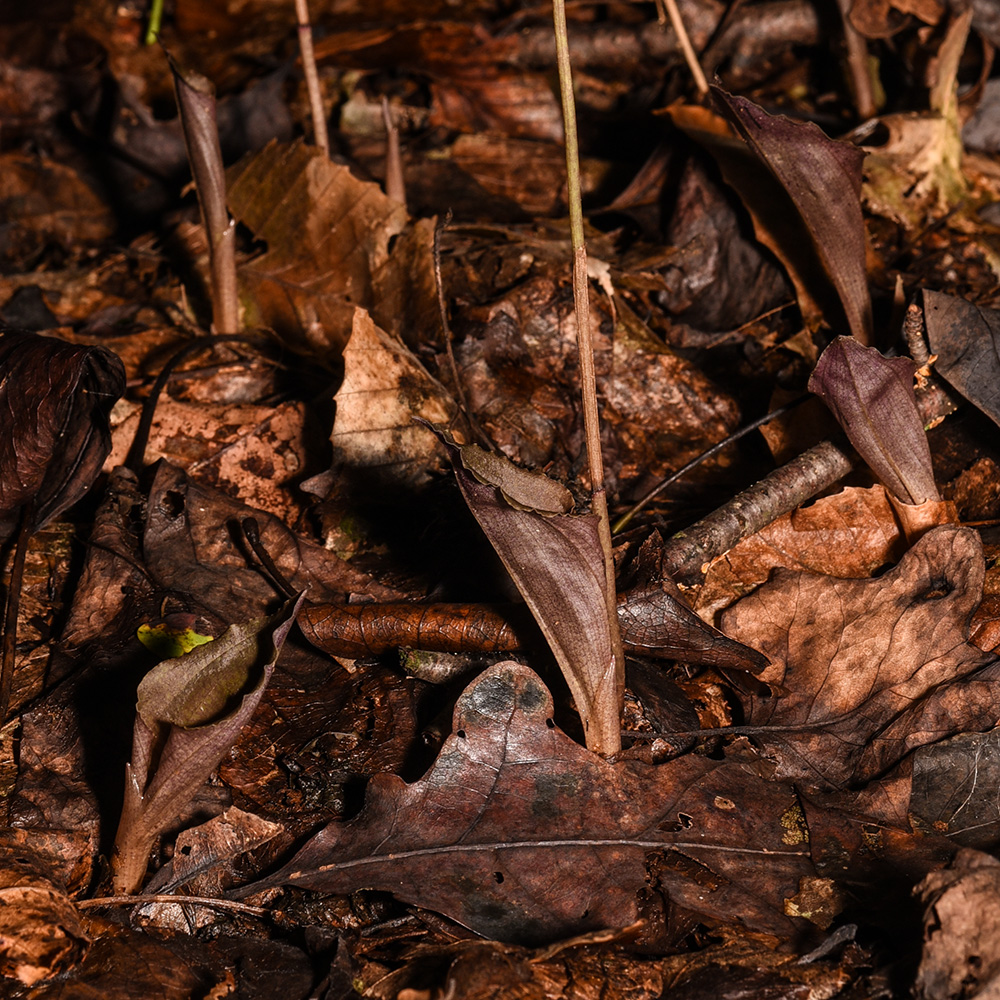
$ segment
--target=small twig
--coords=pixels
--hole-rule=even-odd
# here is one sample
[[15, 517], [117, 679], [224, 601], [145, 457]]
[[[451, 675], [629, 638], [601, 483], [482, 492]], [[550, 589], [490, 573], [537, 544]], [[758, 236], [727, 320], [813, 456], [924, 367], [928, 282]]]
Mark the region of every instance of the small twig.
[[668, 18], [675, 33], [684, 58], [692, 75], [700, 99], [705, 97], [709, 92], [708, 84], [703, 70], [696, 54], [677, 4], [675, 0], [656, 0], [661, 24]]
[[314, 131], [315, 145], [325, 152], [329, 153], [329, 140], [326, 119], [323, 105], [315, 56], [310, 18], [306, 0], [295, 0], [298, 36]]
[[854, 100], [858, 116], [861, 121], [866, 121], [874, 117], [877, 111], [874, 94], [866, 39], [856, 29], [850, 19], [851, 0], [838, 0], [846, 48], [846, 58]]
[[131, 446], [124, 463], [125, 467], [138, 475], [144, 466], [144, 458], [150, 432], [159, 398], [176, 367], [190, 356], [206, 347], [222, 343], [233, 342], [257, 345], [261, 343], [260, 339], [247, 335], [234, 334], [206, 336], [187, 344], [179, 350], [165, 363], [144, 403], [139, 423]]
[[13, 685], [15, 663], [18, 613], [26, 555], [30, 539], [33, 533], [34, 503], [30, 502], [22, 507], [20, 524], [15, 546], [7, 590], [3, 640], [0, 655], [0, 727], [7, 722]]
[[605, 568], [605, 596], [614, 667], [614, 679], [617, 708], [614, 719], [609, 705], [596, 713], [600, 732], [588, 735], [588, 746], [606, 755], [616, 753], [620, 748], [620, 734], [616, 724], [624, 703], [624, 656], [617, 619], [615, 571], [604, 475], [589, 304], [589, 285], [584, 228], [575, 106], [565, 7], [565, 0], [552, 0], [561, 104], [563, 113], [567, 170], [567, 195], [573, 256], [573, 285], [585, 437], [592, 494], [592, 512], [596, 515]]
[[386, 155], [385, 190], [386, 196], [406, 206], [406, 195], [399, 137], [399, 131], [393, 120], [390, 106], [387, 98], [383, 95], [381, 105], [387, 140]]
[[663, 479], [649, 491], [621, 517], [612, 527], [613, 535], [621, 532], [638, 512], [670, 485], [674, 483], [700, 464], [754, 430], [787, 413], [811, 397], [811, 394], [804, 394], [791, 402], [751, 422], [712, 446], [690, 461], [680, 469]]
[[75, 904], [78, 909], [86, 909], [125, 906], [137, 906], [153, 903], [172, 903], [180, 905], [189, 904], [209, 907], [261, 917], [275, 918], [275, 912], [266, 908], [249, 905], [232, 900], [205, 897], [164, 894], [101, 897], [77, 901]]
[[293, 599], [297, 596], [298, 592], [278, 568], [263, 544], [260, 536], [258, 522], [254, 517], [244, 517], [240, 522], [241, 529], [252, 551], [269, 575], [281, 594], [286, 598]]

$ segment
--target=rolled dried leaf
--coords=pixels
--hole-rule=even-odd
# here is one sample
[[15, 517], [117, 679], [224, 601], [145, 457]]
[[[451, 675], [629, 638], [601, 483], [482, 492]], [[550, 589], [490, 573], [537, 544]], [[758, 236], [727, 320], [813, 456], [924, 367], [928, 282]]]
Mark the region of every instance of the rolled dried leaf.
[[37, 528], [86, 495], [111, 449], [111, 439], [108, 414], [126, 386], [124, 368], [118, 356], [103, 348], [71, 344], [57, 339], [24, 332], [9, 331], [0, 340], [0, 407], [7, 416], [0, 430], [0, 521], [11, 521], [19, 508], [31, 501], [34, 505], [32, 528]]
[[916, 504], [939, 499], [924, 426], [917, 407], [914, 390], [915, 363], [907, 358], [885, 359], [876, 349], [864, 347], [850, 337], [839, 337], [825, 349], [809, 381], [809, 389], [821, 397], [833, 413], [853, 445], [889, 492], [905, 504]]

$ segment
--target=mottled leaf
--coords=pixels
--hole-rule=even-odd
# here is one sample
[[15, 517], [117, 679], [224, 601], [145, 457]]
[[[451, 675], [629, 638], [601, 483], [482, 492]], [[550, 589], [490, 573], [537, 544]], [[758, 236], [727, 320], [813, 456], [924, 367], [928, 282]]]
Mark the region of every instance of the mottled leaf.
[[130, 893], [137, 890], [144, 874], [150, 849], [158, 833], [173, 820], [226, 754], [259, 701], [302, 599], [298, 598], [269, 619], [231, 627], [223, 636], [179, 658], [164, 661], [147, 674], [139, 686], [131, 762], [127, 766], [125, 796], [112, 861], [116, 891]]
[[0, 435], [0, 520], [9, 521], [23, 504], [34, 503], [32, 525], [37, 528], [80, 499], [90, 488], [111, 448], [108, 414], [125, 387], [125, 370], [116, 355], [102, 348], [70, 344], [54, 338], [9, 331], [0, 340], [0, 406], [6, 415]]
[[875, 348], [865, 348], [852, 338], [838, 337], [823, 352], [809, 381], [809, 389], [821, 397], [834, 414], [854, 446], [890, 493], [905, 504], [914, 505], [939, 498], [934, 478], [929, 448], [922, 420], [916, 405], [913, 380], [916, 366], [909, 358], [885, 359]]
[[[243, 890], [244, 894], [278, 883], [343, 894], [364, 886], [391, 891], [401, 899], [444, 913], [487, 937], [520, 941], [545, 941], [588, 930], [629, 925], [639, 915], [636, 892], [647, 884], [647, 854], [660, 889], [676, 904], [712, 920], [738, 918], [750, 927], [785, 934], [795, 925], [783, 912], [783, 901], [812, 870], [802, 836], [789, 839], [790, 817], [800, 815], [792, 789], [763, 778], [751, 765], [721, 764], [696, 754], [655, 767], [632, 760], [612, 764], [575, 743], [552, 724], [553, 700], [539, 678], [527, 667], [509, 661], [490, 668], [468, 687], [456, 705], [452, 731], [429, 774], [409, 786], [395, 775], [378, 775], [369, 783], [364, 810], [348, 824], [332, 823], [321, 831], [276, 875]], [[753, 809], [737, 807], [750, 796]]]
[[720, 108], [742, 138], [772, 172], [786, 191], [809, 231], [813, 244], [840, 299], [850, 332], [863, 344], [871, 341], [872, 319], [866, 268], [866, 238], [860, 199], [864, 153], [851, 143], [830, 139], [814, 123], [794, 121], [784, 116], [771, 115], [749, 100], [713, 87], [712, 91]]

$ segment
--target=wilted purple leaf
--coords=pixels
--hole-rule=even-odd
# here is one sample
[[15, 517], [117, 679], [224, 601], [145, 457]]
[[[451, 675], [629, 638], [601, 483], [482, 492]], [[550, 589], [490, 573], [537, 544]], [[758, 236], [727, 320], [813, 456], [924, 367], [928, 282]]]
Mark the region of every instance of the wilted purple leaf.
[[899, 500], [908, 505], [939, 499], [924, 427], [916, 405], [913, 382], [916, 365], [908, 358], [885, 359], [876, 349], [864, 347], [850, 337], [838, 337], [823, 351], [807, 387], [822, 398], [839, 422], [856, 450], [865, 460], [885, 487]]
[[864, 153], [851, 143], [830, 139], [814, 123], [793, 121], [786, 117], [771, 115], [749, 100], [729, 94], [714, 86], [712, 91], [721, 110], [747, 144], [767, 166], [788, 193], [810, 234], [817, 254], [840, 299], [850, 331], [862, 344], [870, 341], [872, 324], [871, 307], [867, 281], [865, 231], [860, 199]]
[[175, 818], [222, 759], [257, 706], [302, 600], [301, 595], [269, 619], [230, 627], [223, 636], [181, 657], [162, 661], [139, 684], [131, 763], [126, 766], [125, 796], [112, 861], [116, 892], [129, 893], [137, 890], [145, 872], [149, 851], [159, 832]]
[[9, 521], [24, 504], [33, 502], [32, 527], [37, 528], [80, 499], [90, 488], [111, 449], [108, 413], [125, 388], [125, 371], [118, 357], [104, 348], [71, 344], [57, 339], [24, 332], [6, 332], [0, 340], [0, 407], [6, 415], [0, 435], [0, 521]]

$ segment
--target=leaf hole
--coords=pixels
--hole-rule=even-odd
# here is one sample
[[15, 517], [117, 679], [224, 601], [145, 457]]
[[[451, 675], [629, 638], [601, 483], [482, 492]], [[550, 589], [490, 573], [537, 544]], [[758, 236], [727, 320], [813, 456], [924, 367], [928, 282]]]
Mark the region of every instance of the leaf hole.
[[456, 734], [459, 739], [466, 739], [466, 733], [464, 729], [459, 729]]
[[171, 519], [175, 519], [183, 514], [185, 506], [184, 497], [180, 492], [172, 490], [165, 491], [159, 504], [160, 509], [164, 515]]
[[690, 829], [693, 825], [693, 819], [690, 815], [683, 813], [678, 813], [678, 822], [681, 828], [686, 829]]
[[928, 602], [941, 599], [950, 595], [953, 588], [944, 579], [932, 579], [929, 583], [928, 588], [916, 598], [922, 602]]
[[185, 856], [190, 855], [192, 850], [192, 845], [185, 845], [180, 848], [180, 853]]
[[555, 721], [551, 718], [547, 718], [545, 721], [547, 728], [551, 729], [555, 729]]
[[502, 884], [504, 881], [504, 875], [498, 871], [493, 873], [494, 881], [498, 884]]

